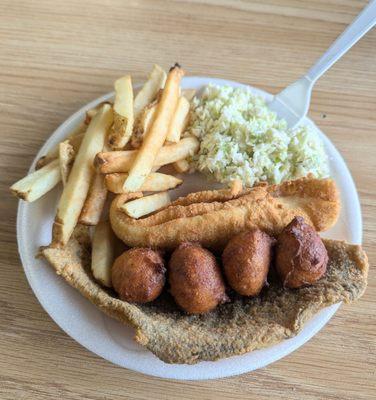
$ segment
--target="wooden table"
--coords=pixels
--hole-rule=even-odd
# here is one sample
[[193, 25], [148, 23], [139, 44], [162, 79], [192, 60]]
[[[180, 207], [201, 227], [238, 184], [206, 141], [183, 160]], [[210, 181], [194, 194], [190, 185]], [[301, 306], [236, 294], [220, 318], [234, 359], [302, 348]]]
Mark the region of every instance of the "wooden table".
[[[307, 344], [286, 358], [255, 372], [217, 381], [181, 382], [156, 379], [114, 366], [84, 349], [62, 331], [42, 309], [28, 285], [18, 256], [15, 229], [17, 202], [8, 192], [8, 186], [24, 175], [37, 151], [57, 126], [82, 105], [111, 90], [114, 79], [129, 72], [141, 82], [153, 63], [167, 66], [178, 60], [190, 75], [208, 75], [241, 81], [275, 93], [300, 76], [327, 47], [366, 4], [366, 0], [258, 1], [235, 0], [137, 1], [22, 1], [2, 0], [0, 4], [0, 163], [2, 195], [0, 205], [1, 226], [0, 309], [0, 399], [174, 399], [178, 398], [191, 399], [370, 399], [376, 397], [375, 305], [376, 301], [375, 267], [371, 266], [368, 290], [361, 300], [351, 306], [343, 306], [326, 327]], [[364, 224], [364, 244], [373, 265], [376, 255], [376, 196], [375, 192], [376, 144], [376, 30], [370, 33], [321, 79], [314, 91], [310, 115], [327, 134], [343, 155], [353, 175], [361, 198]]]

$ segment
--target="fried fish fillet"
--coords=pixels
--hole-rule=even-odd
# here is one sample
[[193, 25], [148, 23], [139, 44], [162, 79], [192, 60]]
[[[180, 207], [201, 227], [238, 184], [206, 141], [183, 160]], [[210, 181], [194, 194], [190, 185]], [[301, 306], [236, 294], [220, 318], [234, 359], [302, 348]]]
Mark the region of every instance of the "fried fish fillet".
[[188, 315], [180, 311], [167, 291], [154, 302], [142, 305], [132, 304], [114, 297], [114, 293], [104, 289], [95, 282], [90, 271], [90, 240], [88, 229], [78, 226], [66, 247], [61, 249], [51, 247], [42, 249], [42, 254], [59, 274], [72, 286], [108, 315], [135, 328], [135, 340], [144, 346], [165, 362], [193, 364], [205, 360], [215, 360], [244, 353], [273, 345], [296, 335], [310, 318], [322, 308], [343, 301], [347, 303], [356, 300], [364, 293], [367, 283], [368, 263], [366, 255], [360, 246], [339, 241], [323, 239], [328, 252], [329, 260], [326, 275], [313, 285], [294, 289], [284, 289], [279, 280], [270, 277], [269, 286], [264, 288], [259, 297], [241, 297], [233, 295], [230, 302], [217, 307], [214, 311], [204, 315]]
[[175, 201], [165, 208], [145, 218], [137, 219], [130, 217], [120, 210], [125, 198], [120, 195], [114, 199], [110, 211], [110, 221], [115, 234], [126, 244], [133, 247], [154, 247], [172, 249], [185, 241], [198, 242], [205, 247], [214, 248], [221, 248], [236, 234], [248, 229], [258, 228], [271, 235], [276, 235], [296, 216], [301, 216], [318, 231], [325, 231], [335, 224], [339, 215], [340, 207], [339, 195], [334, 181], [330, 179], [316, 179], [309, 177], [282, 183], [278, 185], [262, 185], [239, 192], [228, 190], [204, 191], [190, 194]]

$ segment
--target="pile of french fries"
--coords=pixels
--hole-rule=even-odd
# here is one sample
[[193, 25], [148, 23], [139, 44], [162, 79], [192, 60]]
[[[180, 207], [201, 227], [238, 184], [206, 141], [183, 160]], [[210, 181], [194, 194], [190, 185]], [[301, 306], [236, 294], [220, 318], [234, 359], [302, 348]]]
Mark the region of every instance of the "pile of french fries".
[[[163, 165], [172, 164], [178, 173], [189, 172], [190, 165], [187, 159], [199, 150], [199, 144], [197, 138], [184, 134], [189, 121], [190, 102], [195, 94], [194, 90], [181, 90], [180, 83], [185, 71], [176, 63], [167, 74], [158, 64], [154, 66], [147, 80], [139, 92], [134, 96], [131, 77], [127, 75], [115, 81], [115, 98], [113, 104], [106, 102], [86, 112], [86, 117], [67, 138], [38, 160], [35, 171], [14, 184], [11, 188], [12, 193], [22, 200], [32, 202], [40, 198], [62, 181], [63, 191], [59, 201], [52, 231], [52, 246], [63, 247], [67, 244], [75, 228], [78, 223], [95, 227], [93, 238], [93, 262], [97, 265], [93, 275], [103, 284], [110, 287], [109, 264], [113, 257], [112, 244], [114, 240], [109, 222], [103, 220], [104, 208], [109, 192], [124, 196], [124, 203], [120, 209], [132, 218], [139, 218], [166, 206], [171, 202], [168, 191], [183, 183], [181, 178], [157, 172]], [[145, 196], [142, 192], [157, 192]]]

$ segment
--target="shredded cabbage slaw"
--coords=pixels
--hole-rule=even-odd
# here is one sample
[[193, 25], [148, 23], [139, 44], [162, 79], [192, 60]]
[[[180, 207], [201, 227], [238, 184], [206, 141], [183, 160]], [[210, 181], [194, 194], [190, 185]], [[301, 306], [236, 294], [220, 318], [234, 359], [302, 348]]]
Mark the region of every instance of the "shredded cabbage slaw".
[[249, 88], [236, 88], [229, 86], [208, 85], [200, 98], [195, 97], [192, 102], [190, 125], [187, 133], [194, 135], [200, 140], [200, 148], [198, 154], [191, 159], [195, 167], [200, 171], [220, 182], [226, 183], [234, 179], [241, 179], [246, 186], [252, 186], [261, 181], [276, 183], [305, 176], [309, 173], [318, 178], [326, 177], [329, 173], [328, 161], [321, 141], [317, 134], [312, 128], [305, 126], [300, 126], [294, 129], [288, 128], [286, 121], [278, 118], [267, 106], [265, 101], [262, 97], [254, 95]]

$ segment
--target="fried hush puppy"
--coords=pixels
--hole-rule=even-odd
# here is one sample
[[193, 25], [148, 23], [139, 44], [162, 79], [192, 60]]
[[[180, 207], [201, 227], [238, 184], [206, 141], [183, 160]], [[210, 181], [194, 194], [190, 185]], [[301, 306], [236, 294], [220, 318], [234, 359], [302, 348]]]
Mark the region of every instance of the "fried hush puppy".
[[222, 255], [222, 259], [225, 275], [230, 286], [238, 293], [245, 296], [257, 296], [267, 281], [267, 277], [272, 256], [272, 247], [275, 240], [258, 228], [253, 230], [241, 233], [233, 237], [227, 245]]
[[146, 303], [155, 300], [162, 292], [165, 282], [165, 274], [166, 270], [164, 266], [164, 261], [159, 253], [150, 249], [144, 248], [133, 248], [120, 255], [115, 261], [112, 268], [112, 282], [114, 290], [118, 293], [120, 299], [125, 301], [139, 303]]
[[276, 269], [285, 287], [296, 288], [308, 284], [313, 284], [325, 274], [328, 261], [328, 256], [327, 251], [320, 237], [312, 227], [304, 222], [304, 218], [300, 217], [295, 217], [290, 224], [286, 226], [279, 236], [277, 242], [275, 263]]
[[219, 304], [229, 300], [225, 292], [225, 287], [221, 271], [213, 254], [199, 245], [194, 243], [184, 242], [173, 253], [170, 260], [168, 270], [171, 293], [178, 305], [189, 314], [202, 314], [211, 311]]

